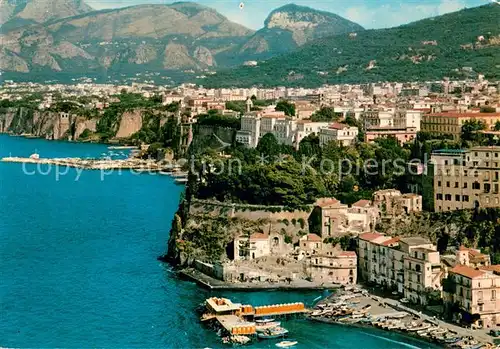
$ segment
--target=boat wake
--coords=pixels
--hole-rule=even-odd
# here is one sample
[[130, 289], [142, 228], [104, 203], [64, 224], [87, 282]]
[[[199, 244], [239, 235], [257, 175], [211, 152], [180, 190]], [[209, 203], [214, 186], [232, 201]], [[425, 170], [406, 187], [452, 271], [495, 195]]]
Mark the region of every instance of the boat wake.
[[395, 343], [408, 348], [415, 349], [422, 349], [422, 348], [415, 346], [411, 345], [407, 343], [394, 340], [384, 337], [368, 333], [365, 332], [364, 334], [370, 336], [387, 341], [393, 343]]

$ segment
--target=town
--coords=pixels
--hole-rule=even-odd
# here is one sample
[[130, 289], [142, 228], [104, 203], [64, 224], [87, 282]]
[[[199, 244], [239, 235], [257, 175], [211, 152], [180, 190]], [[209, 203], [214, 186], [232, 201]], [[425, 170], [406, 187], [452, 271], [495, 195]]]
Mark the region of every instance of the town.
[[[421, 83], [381, 83], [324, 86], [316, 89], [294, 88], [209, 89], [188, 84], [173, 88], [142, 84], [122, 86], [81, 83], [74, 85], [46, 85], [6, 81], [0, 90], [0, 132], [35, 137], [140, 146], [141, 154], [160, 160], [198, 155], [191, 150], [196, 145], [202, 153], [211, 148], [211, 156], [228, 160], [237, 156], [229, 149], [237, 144], [238, 151], [260, 151], [267, 141], [293, 155], [303, 151], [303, 145], [317, 145], [319, 149], [346, 152], [367, 145], [380, 146], [382, 140], [415, 158], [405, 160], [404, 180], [389, 188], [386, 177], [366, 191], [357, 176], [341, 177], [335, 187], [342, 197], [316, 195], [311, 201], [297, 203], [288, 198], [276, 202], [258, 203], [248, 199], [233, 200], [239, 193], [217, 194], [224, 185], [207, 194], [217, 184], [207, 171], [194, 175], [198, 192], [181, 206], [174, 222], [169, 243], [169, 257], [184, 267], [183, 274], [210, 288], [298, 288], [326, 288], [360, 284], [382, 291], [406, 304], [446, 318], [450, 322], [483, 331], [500, 327], [500, 272], [498, 216], [487, 210], [500, 208], [500, 83], [488, 81], [480, 74], [476, 80], [456, 81], [447, 80]], [[205, 233], [207, 239], [218, 240], [219, 235], [208, 233], [219, 219], [228, 224], [218, 229], [226, 234], [216, 254], [210, 254], [198, 244]], [[123, 95], [139, 104], [126, 110], [105, 128], [109, 112], [123, 101]], [[338, 189], [351, 177], [358, 181], [346, 189]], [[158, 125], [154, 130], [148, 120], [157, 117]], [[216, 147], [200, 142], [203, 138], [216, 142]], [[162, 138], [160, 132], [169, 133], [170, 140]]]

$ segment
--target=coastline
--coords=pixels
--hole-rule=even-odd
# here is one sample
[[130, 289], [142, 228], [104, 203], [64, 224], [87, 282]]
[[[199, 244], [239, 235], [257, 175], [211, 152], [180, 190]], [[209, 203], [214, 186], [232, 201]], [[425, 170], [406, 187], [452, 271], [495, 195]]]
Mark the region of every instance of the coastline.
[[316, 284], [303, 280], [303, 282], [292, 282], [289, 284], [284, 284], [280, 283], [272, 284], [268, 282], [256, 283], [230, 283], [215, 279], [192, 268], [186, 268], [176, 272], [180, 277], [194, 282], [203, 288], [211, 290], [244, 291], [281, 290], [279, 291], [290, 290], [297, 291], [316, 290], [320, 290], [320, 291], [340, 288], [341, 286], [337, 284]]
[[350, 287], [353, 291], [352, 293], [345, 288], [341, 291], [322, 299], [315, 307], [315, 311], [306, 316], [310, 321], [342, 326], [376, 329], [385, 332], [390, 332], [440, 346], [467, 349], [474, 349], [494, 347], [494, 342], [491, 337], [479, 331], [473, 331], [429, 316], [405, 306], [394, 300], [373, 295], [358, 287]]

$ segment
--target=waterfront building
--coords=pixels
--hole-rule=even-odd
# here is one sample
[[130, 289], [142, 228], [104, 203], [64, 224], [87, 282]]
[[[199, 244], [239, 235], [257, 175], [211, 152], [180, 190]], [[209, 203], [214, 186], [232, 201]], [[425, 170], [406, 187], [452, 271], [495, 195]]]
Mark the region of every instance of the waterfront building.
[[474, 147], [468, 150], [455, 150], [447, 149], [434, 151], [431, 156], [428, 174], [432, 180], [434, 211], [439, 212], [466, 209], [471, 209], [477, 207], [500, 207], [500, 147]]
[[424, 114], [422, 117], [422, 131], [428, 132], [436, 136], [451, 135], [454, 140], [459, 140], [461, 135], [462, 125], [469, 120], [479, 120], [484, 122], [487, 126], [487, 130], [491, 130], [498, 121], [500, 121], [500, 113], [482, 113], [478, 110], [475, 112], [465, 112], [453, 111], [443, 112]]
[[333, 123], [327, 127], [319, 129], [319, 135], [320, 147], [331, 142], [335, 142], [340, 145], [347, 146], [354, 144], [356, 142], [359, 132], [358, 128], [350, 126], [346, 124], [337, 123]]
[[308, 257], [308, 271], [310, 274], [312, 279], [318, 282], [337, 283], [337, 284], [350, 285], [357, 283], [357, 257], [355, 252], [351, 251], [322, 251]]
[[386, 288], [396, 291], [412, 302], [425, 305], [427, 301], [427, 297], [430, 292], [439, 292], [441, 288], [441, 281], [444, 275], [441, 266], [439, 253], [434, 245], [426, 239], [418, 237], [399, 238], [386, 236], [378, 233], [365, 233], [358, 236], [358, 253], [359, 261], [358, 265], [360, 276], [365, 281], [377, 284]]
[[[466, 323], [488, 328], [500, 325], [500, 266], [494, 266], [475, 268], [464, 265], [458, 265], [448, 271], [448, 277], [444, 283], [443, 294], [443, 299], [446, 306], [453, 311], [456, 320]], [[460, 312], [455, 312], [457, 307]]]

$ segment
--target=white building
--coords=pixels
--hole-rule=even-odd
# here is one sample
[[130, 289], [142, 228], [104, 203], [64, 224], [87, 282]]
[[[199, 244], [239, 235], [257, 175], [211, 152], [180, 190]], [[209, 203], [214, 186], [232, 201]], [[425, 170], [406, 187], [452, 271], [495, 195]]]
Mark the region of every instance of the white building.
[[357, 127], [352, 127], [348, 125], [339, 123], [334, 123], [325, 128], [320, 129], [319, 133], [320, 147], [331, 142], [337, 142], [341, 145], [347, 146], [355, 143], [358, 135], [359, 131]]

